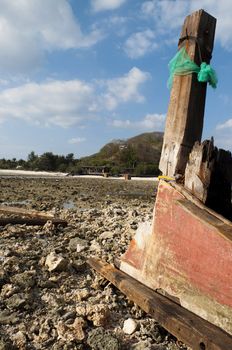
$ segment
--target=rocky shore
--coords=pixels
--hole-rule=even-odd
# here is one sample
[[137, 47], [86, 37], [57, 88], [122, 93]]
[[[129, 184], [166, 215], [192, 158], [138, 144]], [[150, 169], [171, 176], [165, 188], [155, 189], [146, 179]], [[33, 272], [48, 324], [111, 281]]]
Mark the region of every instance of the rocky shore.
[[109, 262], [118, 257], [125, 251], [140, 222], [147, 220], [151, 220], [157, 186], [155, 182], [147, 181], [129, 181], [101, 179], [71, 178], [13, 178], [1, 177], [0, 182], [1, 194], [0, 203], [53, 213], [68, 221], [68, 227], [54, 227], [49, 221], [43, 226], [8, 225], [0, 228], [0, 350], [22, 349], [85, 350], [146, 350], [171, 350], [188, 349], [179, 342], [112, 285], [88, 267], [85, 260], [90, 256], [97, 256]]

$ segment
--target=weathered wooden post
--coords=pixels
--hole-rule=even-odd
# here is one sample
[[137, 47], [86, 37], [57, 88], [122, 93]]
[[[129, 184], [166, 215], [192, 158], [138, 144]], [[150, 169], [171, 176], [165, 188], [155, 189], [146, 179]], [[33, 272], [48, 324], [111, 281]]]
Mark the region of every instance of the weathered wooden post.
[[[193, 146], [196, 141], [201, 141], [206, 93], [207, 84], [197, 82], [197, 75], [193, 73], [188, 75], [174, 77], [173, 86], [171, 91], [170, 102], [167, 115], [164, 139], [161, 157], [159, 167], [163, 174], [169, 176], [173, 176], [177, 174], [184, 174], [185, 169], [189, 154]], [[184, 46], [188, 54], [193, 61], [199, 65], [203, 61], [209, 64], [213, 48], [216, 23], [216, 19], [203, 10], [200, 10], [186, 17], [182, 30], [179, 42], [179, 49]]]

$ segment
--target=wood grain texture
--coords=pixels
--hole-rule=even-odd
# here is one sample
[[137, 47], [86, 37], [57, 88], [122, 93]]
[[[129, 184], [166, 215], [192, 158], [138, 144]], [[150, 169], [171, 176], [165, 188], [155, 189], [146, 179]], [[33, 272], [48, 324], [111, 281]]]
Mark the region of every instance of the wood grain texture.
[[37, 211], [33, 210], [26, 209], [22, 208], [14, 207], [12, 206], [0, 205], [0, 213], [13, 214], [30, 217], [39, 218], [45, 218], [48, 220], [54, 218], [54, 215]]
[[[153, 219], [152, 230], [145, 231], [138, 235], [138, 230], [131, 241], [127, 250], [120, 259], [120, 269], [153, 290], [162, 289], [170, 295], [178, 299], [182, 306], [232, 335], [232, 300], [231, 296], [232, 280], [232, 223], [219, 215], [217, 216], [197, 199], [194, 203], [185, 197], [186, 189], [180, 191], [175, 188], [176, 184], [160, 181], [156, 201]], [[202, 204], [199, 207], [197, 201]]]
[[165, 328], [176, 337], [194, 350], [228, 350], [232, 349], [232, 337], [220, 329], [185, 309], [174, 302], [145, 286], [123, 272], [106, 263], [94, 258], [89, 258], [88, 264], [118, 288], [145, 311], [151, 315]]
[[[168, 110], [162, 152], [159, 167], [163, 175], [172, 176], [176, 174], [184, 174], [185, 168], [189, 154], [195, 142], [201, 140], [203, 124], [207, 83], [198, 83], [196, 73], [183, 76], [174, 76], [173, 86], [171, 92], [170, 101]], [[216, 23], [216, 19], [204, 11], [200, 10], [186, 17], [182, 30], [181, 37], [187, 36], [186, 33], [197, 38], [200, 45], [202, 60], [209, 64], [213, 47]], [[179, 49], [184, 46], [191, 59], [200, 65], [198, 46], [194, 40], [186, 40], [181, 43]]]
[[214, 151], [214, 147], [213, 140], [207, 140], [202, 143], [197, 142], [195, 143], [191, 152], [189, 155], [189, 160], [188, 160], [185, 172], [185, 181], [184, 186], [196, 197], [204, 203], [206, 202], [208, 194], [208, 189], [210, 184], [211, 176], [214, 166], [215, 162], [215, 158], [216, 152]]

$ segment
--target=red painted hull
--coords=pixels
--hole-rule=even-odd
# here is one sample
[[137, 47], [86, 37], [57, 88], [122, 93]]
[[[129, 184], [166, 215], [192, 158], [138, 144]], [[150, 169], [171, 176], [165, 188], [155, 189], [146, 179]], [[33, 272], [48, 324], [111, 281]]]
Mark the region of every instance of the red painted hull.
[[195, 204], [184, 195], [184, 191], [178, 190], [170, 184], [162, 181], [160, 183], [154, 213], [152, 229], [142, 234], [136, 234], [127, 251], [121, 259], [120, 269], [153, 289], [160, 289], [179, 300], [181, 305], [228, 332], [232, 334], [232, 223], [201, 205]]

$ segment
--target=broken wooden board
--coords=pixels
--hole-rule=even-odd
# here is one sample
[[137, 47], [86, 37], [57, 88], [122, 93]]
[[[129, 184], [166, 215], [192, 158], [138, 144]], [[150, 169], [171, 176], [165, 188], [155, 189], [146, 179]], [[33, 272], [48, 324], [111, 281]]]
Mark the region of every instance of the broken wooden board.
[[11, 218], [13, 217], [4, 218], [0, 217], [0, 226], [5, 226], [9, 224], [14, 225], [18, 224], [22, 225], [37, 226], [42, 226], [46, 224], [49, 220], [53, 225], [57, 226], [59, 225], [65, 227], [67, 226], [67, 221], [65, 220], [60, 219], [36, 218]]
[[212, 172], [214, 168], [215, 160], [216, 153], [214, 145], [213, 140], [207, 140], [202, 143], [197, 142], [195, 143], [191, 152], [189, 156], [189, 159], [186, 166], [185, 175], [185, 180], [184, 184], [185, 188], [189, 190], [192, 194], [204, 203], [206, 202], [208, 195], [208, 189], [210, 184], [211, 176]]
[[[185, 169], [189, 154], [195, 142], [201, 140], [203, 123], [207, 83], [198, 83], [196, 73], [183, 76], [174, 76], [173, 86], [172, 87], [169, 106], [167, 114], [164, 139], [161, 157], [159, 167], [163, 175], [174, 177], [177, 174], [184, 174]], [[214, 38], [216, 23], [216, 19], [204, 11], [200, 10], [186, 17], [182, 30], [181, 39], [187, 35], [196, 37], [200, 47], [202, 61], [209, 64], [213, 48]], [[199, 50], [196, 40], [185, 40], [180, 42], [179, 49], [184, 47], [190, 57], [196, 64], [200, 64]]]
[[232, 159], [231, 152], [220, 149], [218, 150], [213, 143], [213, 138], [211, 141], [207, 140], [201, 143], [197, 142], [194, 145], [189, 157], [185, 170], [184, 185], [187, 190], [191, 192], [193, 196], [194, 196], [204, 203], [209, 207], [230, 220], [232, 219], [231, 191], [232, 183]]
[[194, 350], [227, 350], [232, 349], [232, 337], [217, 327], [190, 312], [174, 302], [145, 286], [123, 272], [117, 269], [111, 265], [94, 258], [89, 258], [88, 264], [113, 284], [129, 298], [149, 314], [167, 330]]
[[[217, 218], [222, 222], [223, 222], [231, 227], [232, 223], [231, 220], [229, 220], [225, 217], [224, 216], [205, 205], [189, 191], [182, 185], [178, 183], [174, 182], [172, 182], [172, 187], [173, 187], [185, 197], [183, 198], [185, 198], [195, 205], [200, 208]], [[231, 237], [231, 233], [230, 231], [229, 237]]]
[[21, 208], [9, 206], [4, 205], [0, 205], [0, 213], [12, 214], [16, 214], [16, 215], [32, 217], [37, 218], [44, 218], [48, 220], [54, 218], [54, 215], [37, 211], [36, 210], [32, 210]]
[[183, 191], [178, 190], [174, 184], [160, 180], [153, 218], [153, 227], [141, 233], [137, 231], [126, 252], [120, 259], [120, 269], [137, 280], [154, 290], [161, 289], [171, 296], [177, 298], [182, 306], [219, 327], [232, 335], [232, 223], [211, 211], [203, 205], [199, 206], [186, 198], [184, 194], [186, 190], [182, 185]]

